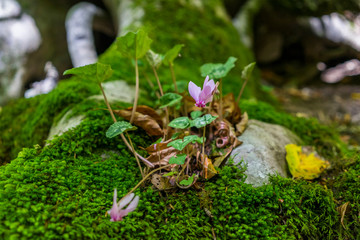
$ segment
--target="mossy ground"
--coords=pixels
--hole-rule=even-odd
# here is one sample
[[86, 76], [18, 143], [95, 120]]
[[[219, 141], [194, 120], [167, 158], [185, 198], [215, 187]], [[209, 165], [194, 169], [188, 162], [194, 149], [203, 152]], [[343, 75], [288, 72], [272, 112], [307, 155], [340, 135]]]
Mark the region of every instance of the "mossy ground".
[[[294, 131], [306, 144], [315, 146], [320, 153], [331, 160], [335, 165], [347, 170], [323, 184], [273, 177], [270, 185], [256, 188], [237, 180], [245, 177], [242, 171], [230, 166], [222, 168], [218, 176], [205, 183], [204, 191], [190, 190], [167, 194], [154, 191], [148, 186], [136, 191], [140, 196], [139, 208], [120, 222], [111, 223], [105, 214], [112, 204], [113, 189], [117, 187], [119, 196], [126, 194], [140, 178], [135, 160], [120, 139], [107, 139], [104, 133], [112, 121], [106, 110], [95, 110], [106, 106], [102, 103], [88, 100], [88, 96], [101, 93], [97, 86], [73, 78], [61, 82], [53, 92], [30, 99], [18, 101], [3, 108], [0, 117], [0, 157], [3, 162], [12, 162], [0, 167], [0, 239], [109, 239], [113, 238], [132, 239], [212, 239], [214, 234], [220, 239], [355, 239], [359, 234], [360, 159], [353, 153], [349, 152], [332, 130], [311, 119], [296, 118], [276, 110], [268, 104], [258, 101], [242, 101], [241, 108], [249, 113], [250, 118], [283, 125]], [[236, 93], [240, 87], [239, 83], [241, 68], [253, 60], [251, 51], [243, 47], [234, 29], [215, 6], [219, 1], [207, 1], [204, 7], [198, 9], [188, 1], [161, 1], [162, 10], [149, 10], [160, 6], [151, 1], [143, 1], [146, 12], [144, 24], [152, 34], [154, 50], [163, 53], [179, 42], [185, 44], [181, 58], [175, 60], [175, 71], [179, 80], [201, 82], [199, 67], [206, 62], [223, 62], [231, 55], [238, 58], [237, 67], [224, 82], [224, 91]], [[78, 127], [51, 141], [48, 146], [32, 148], [35, 144], [43, 145], [52, 124], [60, 119], [71, 108], [74, 113], [86, 113], [87, 118]], [[111, 47], [100, 59], [103, 63], [110, 63], [115, 71], [112, 79], [122, 79], [133, 83], [134, 75], [133, 67]], [[136, 145], [145, 147], [155, 139], [150, 139], [143, 131], [139, 130], [131, 135]], [[262, 93], [255, 73], [255, 80], [250, 82], [245, 97], [269, 96]], [[344, 219], [345, 230], [340, 223], [340, 217], [335, 208], [349, 201], [349, 207]], [[171, 83], [169, 70], [162, 66], [159, 78], [166, 83]], [[153, 80], [151, 71], [144, 66], [140, 74], [145, 78], [144, 73]], [[171, 22], [154, 21], [160, 14]], [[143, 80], [141, 87], [153, 92]], [[211, 212], [212, 218], [205, 212], [206, 207]], [[145, 104], [148, 96], [140, 100]], [[118, 106], [125, 107], [125, 103]], [[18, 154], [23, 147], [27, 147]]]
[[[205, 183], [203, 191], [192, 190], [161, 194], [151, 189], [150, 185], [135, 192], [141, 199], [138, 209], [120, 222], [111, 223], [105, 213], [111, 208], [113, 189], [117, 188], [120, 197], [126, 194], [141, 177], [135, 160], [119, 138], [109, 139], [105, 137], [105, 131], [111, 123], [110, 115], [105, 110], [94, 110], [99, 107], [90, 101], [88, 106], [81, 109], [88, 109], [86, 120], [76, 128], [53, 140], [44, 148], [38, 147], [25, 149], [10, 163], [0, 168], [0, 221], [1, 225], [0, 236], [5, 239], [77, 239], [81, 238], [98, 239], [124, 238], [129, 239], [211, 239], [214, 233], [218, 239], [296, 239], [300, 238], [317, 239], [350, 238], [360, 232], [357, 214], [359, 210], [358, 188], [360, 183], [358, 176], [359, 162], [338, 178], [333, 186], [334, 192], [319, 184], [296, 180], [273, 177], [270, 185], [256, 188], [244, 183], [243, 170], [229, 166], [220, 170], [220, 175]], [[304, 121], [276, 111], [270, 106], [261, 102], [243, 101], [242, 106], [248, 111], [250, 116], [270, 122], [286, 120], [285, 124], [296, 124], [296, 121]], [[346, 231], [340, 224], [340, 216], [336, 210], [337, 203], [333, 195], [351, 203], [351, 212], [345, 217]], [[148, 146], [153, 140], [140, 130], [131, 135], [136, 146]], [[316, 136], [332, 131], [322, 127], [311, 131]], [[318, 143], [317, 138], [312, 139], [308, 133], [303, 141], [313, 144]], [[294, 128], [299, 135], [306, 134], [305, 128]], [[206, 213], [205, 208], [211, 212], [211, 217]]]

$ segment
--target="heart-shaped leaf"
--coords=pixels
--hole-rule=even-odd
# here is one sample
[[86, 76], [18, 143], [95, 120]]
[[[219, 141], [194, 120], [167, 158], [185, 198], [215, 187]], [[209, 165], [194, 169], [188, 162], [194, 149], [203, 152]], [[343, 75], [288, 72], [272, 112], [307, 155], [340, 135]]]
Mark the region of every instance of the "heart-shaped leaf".
[[200, 70], [203, 77], [209, 76], [210, 78], [217, 79], [224, 78], [233, 67], [235, 67], [235, 64], [234, 64], [237, 60], [237, 58], [233, 57], [229, 57], [226, 63], [222, 64], [223, 63], [208, 63], [201, 66]]
[[191, 121], [191, 127], [201, 128], [209, 124], [217, 118], [217, 116], [212, 116], [211, 114], [207, 114], [201, 117], [199, 117]]
[[187, 155], [185, 154], [179, 154], [181, 155], [174, 156], [170, 158], [169, 163], [170, 164], [176, 164], [180, 165], [184, 164], [185, 160]]
[[116, 41], [117, 49], [123, 56], [133, 59], [138, 59], [144, 56], [149, 49], [152, 42], [152, 41], [144, 30], [140, 29], [136, 33], [132, 32], [129, 32], [125, 35], [121, 37], [118, 37]]
[[181, 95], [174, 93], [167, 93], [162, 96], [161, 95], [160, 102], [161, 106], [159, 107], [162, 108], [167, 107], [174, 106], [181, 101], [182, 97]]
[[181, 117], [177, 118], [171, 121], [168, 126], [175, 128], [184, 129], [189, 127], [190, 125], [190, 119], [187, 117]]
[[252, 73], [256, 63], [254, 62], [252, 63], [248, 64], [250, 65], [245, 66], [242, 72], [242, 78], [245, 79], [249, 79]]
[[182, 180], [180, 183], [181, 185], [188, 186], [192, 184], [193, 183], [195, 174], [194, 174], [186, 180]]
[[67, 70], [62, 74], [67, 75], [71, 74], [76, 75], [83, 79], [85, 79], [88, 81], [96, 82], [100, 83], [109, 78], [110, 78], [113, 73], [113, 70], [112, 70], [110, 65], [106, 64], [98, 63], [93, 63], [95, 64], [91, 64], [80, 67], [74, 68]]
[[195, 119], [199, 117], [203, 114], [202, 111], [194, 111], [190, 113], [192, 119]]
[[123, 121], [120, 121], [116, 122], [110, 126], [106, 133], [106, 137], [111, 138], [112, 138], [127, 131], [135, 130], [137, 129], [136, 127], [131, 125], [129, 122]]
[[179, 45], [175, 45], [173, 48], [166, 52], [165, 57], [164, 55], [164, 59], [163, 61], [166, 66], [174, 64], [173, 63], [173, 62], [177, 56], [178, 56], [181, 49], [184, 45], [182, 44], [177, 44]]

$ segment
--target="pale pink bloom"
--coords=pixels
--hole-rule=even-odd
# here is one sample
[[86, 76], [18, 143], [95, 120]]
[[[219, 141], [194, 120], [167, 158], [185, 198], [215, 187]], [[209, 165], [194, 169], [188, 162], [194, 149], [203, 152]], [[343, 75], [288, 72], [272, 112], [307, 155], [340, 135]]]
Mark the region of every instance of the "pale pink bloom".
[[191, 81], [189, 83], [188, 89], [190, 94], [194, 99], [196, 101], [195, 106], [203, 108], [205, 107], [207, 103], [211, 102], [213, 98], [213, 96], [217, 89], [217, 86], [214, 82], [214, 80], [209, 80], [209, 76], [208, 75], [205, 79], [203, 86], [203, 90]]
[[[120, 201], [117, 204], [117, 189], [115, 189], [114, 192], [113, 201], [113, 205], [111, 209], [108, 212], [111, 218], [110, 221], [121, 221], [123, 217], [127, 215], [130, 211], [131, 212], [135, 210], [138, 204], [139, 200], [139, 196], [135, 196], [134, 192], [126, 196]], [[126, 206], [128, 206], [124, 209], [122, 209]]]

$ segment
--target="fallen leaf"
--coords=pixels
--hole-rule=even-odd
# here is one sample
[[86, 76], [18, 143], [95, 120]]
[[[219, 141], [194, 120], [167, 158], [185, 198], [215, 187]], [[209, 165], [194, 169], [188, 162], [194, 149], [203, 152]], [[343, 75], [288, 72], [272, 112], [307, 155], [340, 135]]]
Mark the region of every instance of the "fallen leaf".
[[162, 149], [162, 150], [151, 153], [149, 157], [146, 159], [155, 165], [159, 165], [160, 166], [169, 164], [169, 159], [174, 156], [176, 156], [179, 152], [179, 151], [172, 147], [167, 147], [169, 148]]
[[[230, 122], [234, 124], [239, 122], [241, 119], [241, 111], [235, 100], [233, 93], [229, 93], [222, 98], [223, 110], [223, 117]], [[219, 115], [219, 101], [217, 100], [218, 101], [213, 101], [212, 108], [213, 112], [214, 110], [216, 112], [212, 115]]]
[[163, 176], [159, 174], [153, 174], [152, 177], [151, 182], [154, 186], [160, 190], [167, 190], [173, 188], [173, 186], [169, 183], [169, 179], [165, 177], [161, 177]]
[[345, 226], [343, 221], [344, 221], [345, 214], [348, 206], [350, 202], [347, 202], [337, 208], [337, 210], [341, 216], [341, 223], [344, 229], [346, 230], [346, 226]]
[[217, 173], [217, 172], [213, 164], [212, 163], [211, 159], [210, 159], [206, 156], [205, 155], [204, 164], [204, 177], [205, 179], [209, 179], [216, 175]]
[[[136, 126], [143, 128], [149, 135], [154, 136], [162, 136], [163, 134], [161, 117], [151, 108], [146, 106], [138, 106], [136, 111], [134, 115], [134, 120], [133, 124]], [[119, 110], [114, 110], [113, 112], [117, 115], [127, 120], [130, 120], [132, 108], [127, 108], [129, 109]]]
[[248, 122], [248, 116], [247, 112], [244, 112], [241, 117], [241, 121], [239, 122], [235, 125], [236, 129], [236, 136], [239, 136], [244, 132]]
[[301, 178], [309, 180], [319, 177], [322, 172], [330, 167], [330, 163], [322, 158], [314, 151], [312, 147], [308, 146], [298, 146], [294, 144], [289, 144], [285, 146], [286, 152], [286, 158], [289, 168], [290, 172], [294, 178]]
[[355, 100], [360, 100], [360, 93], [352, 93], [351, 96], [352, 99]]

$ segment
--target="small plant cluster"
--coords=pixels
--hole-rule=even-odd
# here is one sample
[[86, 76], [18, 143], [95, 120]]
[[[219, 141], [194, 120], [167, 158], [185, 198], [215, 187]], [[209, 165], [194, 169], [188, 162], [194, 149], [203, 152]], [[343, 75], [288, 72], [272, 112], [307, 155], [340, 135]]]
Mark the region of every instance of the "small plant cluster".
[[[130, 212], [136, 209], [139, 198], [132, 193], [149, 178], [157, 190], [186, 189], [192, 187], [202, 190], [203, 182], [215, 176], [218, 172], [216, 168], [221, 165], [235, 147], [242, 143], [236, 138], [243, 132], [247, 119], [246, 113], [242, 115], [238, 105], [245, 86], [252, 73], [255, 63], [250, 64], [244, 68], [242, 76], [244, 82], [235, 102], [234, 94], [222, 95], [222, 80], [235, 65], [237, 58], [231, 57], [223, 64], [219, 63], [215, 64], [211, 63], [206, 64], [201, 67], [201, 74], [205, 79], [202, 89], [190, 81], [188, 87], [190, 96], [185, 92], [179, 92], [174, 71], [174, 61], [184, 45], [177, 45], [163, 55], [156, 53], [150, 49], [151, 40], [143, 29], [135, 33], [131, 32], [117, 39], [117, 49], [123, 56], [127, 57], [135, 63], [135, 96], [133, 107], [120, 110], [112, 110], [101, 83], [112, 76], [113, 71], [109, 65], [98, 63], [68, 70], [63, 74], [74, 74], [91, 81], [97, 82], [101, 90], [109, 112], [114, 122], [107, 130], [106, 135], [109, 139], [120, 136], [135, 158], [139, 167], [143, 179], [117, 203], [117, 192], [115, 188], [112, 209], [108, 211], [112, 221], [119, 221]], [[147, 106], [138, 106], [139, 90], [139, 73], [138, 60], [146, 56], [146, 58], [153, 71], [160, 92], [158, 96], [159, 108], [156, 110]], [[156, 142], [144, 148], [150, 156], [146, 158], [140, 155], [135, 149], [128, 132], [137, 129], [137, 127], [143, 128], [151, 137], [160, 137]], [[170, 69], [175, 92], [164, 92], [157, 71], [161, 64], [167, 65]], [[126, 120], [118, 121], [114, 115], [119, 116]]]

